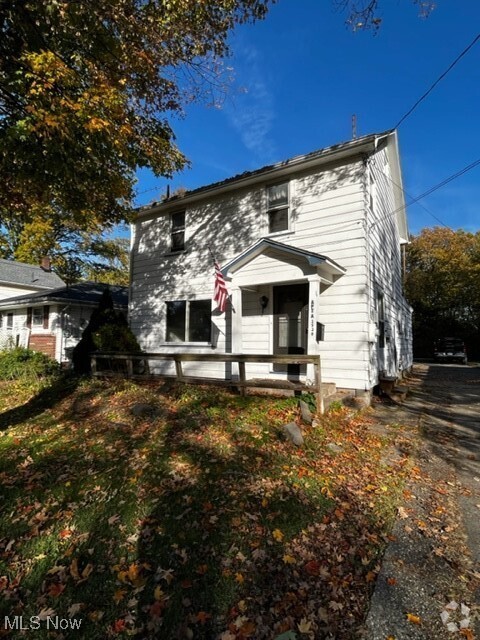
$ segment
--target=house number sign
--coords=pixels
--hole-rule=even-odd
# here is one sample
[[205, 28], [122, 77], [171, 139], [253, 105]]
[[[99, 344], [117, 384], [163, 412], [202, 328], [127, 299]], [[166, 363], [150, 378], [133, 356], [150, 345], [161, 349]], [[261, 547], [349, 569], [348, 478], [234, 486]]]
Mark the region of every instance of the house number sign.
[[310, 307], [310, 336], [313, 338], [315, 334], [315, 304], [314, 300], [311, 300]]

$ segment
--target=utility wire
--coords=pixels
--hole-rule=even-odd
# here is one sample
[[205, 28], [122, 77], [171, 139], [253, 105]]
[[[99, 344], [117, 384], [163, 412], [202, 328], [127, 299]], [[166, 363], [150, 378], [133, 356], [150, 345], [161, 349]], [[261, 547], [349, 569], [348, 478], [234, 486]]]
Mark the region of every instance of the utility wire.
[[457, 178], [471, 170], [480, 164], [480, 158], [464, 167], [456, 173], [449, 176], [418, 196], [414, 197], [406, 206], [399, 207], [378, 219], [371, 225], [372, 227], [379, 222], [392, 216], [403, 209], [414, 204]]
[[473, 40], [457, 57], [450, 65], [437, 79], [431, 86], [414, 104], [409, 111], [405, 113], [395, 126], [394, 129], [397, 129], [411, 114], [419, 105], [433, 90], [439, 83], [453, 68], [468, 52], [476, 43], [480, 38], [480, 32]]
[[[374, 162], [375, 168], [395, 186], [401, 190], [410, 200], [406, 205], [406, 208], [415, 201], [415, 197], [406, 191], [403, 186], [399, 184], [395, 181], [386, 173], [380, 168], [376, 162]], [[418, 205], [442, 226], [453, 231], [453, 230], [450, 226], [446, 224], [424, 205], [420, 202], [417, 202]]]

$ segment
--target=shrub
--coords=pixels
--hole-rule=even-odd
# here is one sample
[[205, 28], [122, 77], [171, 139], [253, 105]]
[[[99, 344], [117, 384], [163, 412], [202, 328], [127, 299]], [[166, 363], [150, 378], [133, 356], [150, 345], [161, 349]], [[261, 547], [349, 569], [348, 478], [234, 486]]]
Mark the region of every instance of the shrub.
[[114, 309], [110, 291], [106, 289], [100, 300], [98, 308], [94, 310], [87, 326], [82, 334], [82, 338], [74, 349], [72, 358], [75, 372], [81, 374], [91, 374], [90, 355], [94, 351], [140, 353], [141, 349], [134, 335], [128, 326], [125, 316], [121, 312]]
[[36, 380], [52, 376], [59, 372], [60, 368], [59, 364], [41, 352], [37, 352], [21, 347], [16, 347], [12, 349], [0, 352], [0, 380], [16, 380], [20, 379], [29, 380]]
[[137, 340], [129, 327], [123, 314], [114, 311], [105, 318], [105, 322], [98, 330], [93, 333], [93, 342], [96, 350], [106, 352], [124, 352], [131, 353], [140, 352], [141, 350]]

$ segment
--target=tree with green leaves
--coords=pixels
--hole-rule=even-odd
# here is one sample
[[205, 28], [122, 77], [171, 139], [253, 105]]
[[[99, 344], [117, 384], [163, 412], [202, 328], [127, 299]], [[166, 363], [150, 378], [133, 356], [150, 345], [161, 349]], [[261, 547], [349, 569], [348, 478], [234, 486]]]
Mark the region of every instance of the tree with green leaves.
[[[150, 168], [156, 176], [170, 176], [188, 163], [176, 144], [171, 122], [190, 101], [202, 99], [212, 102], [225, 91], [226, 79], [221, 62], [229, 52], [227, 36], [237, 24], [264, 18], [272, 0], [0, 0], [0, 255], [35, 262], [37, 253], [58, 255], [57, 269], [62, 273], [75, 273], [75, 262], [64, 257], [70, 253], [91, 255], [83, 250], [99, 243], [104, 232], [130, 217], [137, 168]], [[349, 23], [364, 28], [380, 24], [376, 14], [380, 0], [334, 0], [347, 14]], [[428, 3], [412, 0], [424, 7]]]
[[180, 112], [188, 101], [204, 96], [220, 83], [219, 60], [228, 53], [227, 35], [236, 24], [265, 17], [269, 0], [214, 0], [209, 2], [184, 0], [0, 0], [0, 207], [0, 215], [18, 216], [29, 224], [40, 209], [69, 218], [78, 230], [121, 222], [130, 211], [136, 168], [148, 167], [158, 176], [168, 176], [185, 166], [186, 159], [176, 146], [169, 119]]
[[461, 230], [454, 231], [447, 228], [436, 227], [422, 230], [420, 234], [413, 237], [407, 251], [407, 270], [405, 286], [408, 299], [414, 310], [414, 336], [417, 355], [431, 355], [434, 339], [449, 336], [465, 338], [469, 348], [470, 356], [479, 357], [478, 348], [480, 333], [480, 232], [472, 233]]
[[28, 263], [39, 264], [43, 256], [48, 256], [56, 273], [69, 284], [82, 280], [88, 280], [118, 285], [129, 285], [129, 240], [124, 237], [107, 237], [99, 231], [86, 229], [78, 230], [72, 221], [59, 215], [52, 215], [48, 208], [41, 210], [37, 207], [33, 207], [34, 214], [28, 222], [17, 216], [4, 216], [2, 229], [0, 231], [0, 257]]

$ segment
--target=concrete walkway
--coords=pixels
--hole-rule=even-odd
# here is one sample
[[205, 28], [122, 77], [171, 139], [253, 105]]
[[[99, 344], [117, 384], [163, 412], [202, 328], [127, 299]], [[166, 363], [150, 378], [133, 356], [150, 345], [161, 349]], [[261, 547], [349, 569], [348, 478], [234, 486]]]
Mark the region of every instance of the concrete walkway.
[[398, 455], [409, 453], [413, 463], [409, 485], [403, 494], [404, 502], [399, 511], [391, 542], [388, 546], [376, 584], [366, 625], [366, 636], [369, 640], [408, 639], [436, 640], [457, 638], [480, 639], [479, 609], [480, 599], [480, 367], [453, 365], [417, 364], [409, 384], [411, 392], [403, 404], [376, 403], [374, 410], [375, 427], [393, 439]]

